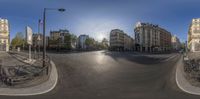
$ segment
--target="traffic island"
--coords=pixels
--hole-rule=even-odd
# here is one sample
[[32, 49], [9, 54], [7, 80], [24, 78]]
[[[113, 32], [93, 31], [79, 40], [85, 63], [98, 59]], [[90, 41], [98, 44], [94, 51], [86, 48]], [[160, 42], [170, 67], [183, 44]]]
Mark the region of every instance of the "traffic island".
[[[58, 75], [56, 67], [53, 61], [49, 60], [48, 68], [46, 67], [36, 66], [34, 65], [40, 63], [36, 61], [34, 64], [28, 66], [27, 63], [23, 63], [26, 64], [25, 66], [19, 65], [21, 66], [1, 66], [1, 76], [0, 91], [0, 95], [16, 96], [20, 96], [35, 95], [46, 93], [50, 91], [55, 87], [57, 83]], [[21, 58], [16, 59], [16, 61], [14, 57], [10, 56], [10, 61], [12, 59], [19, 63], [23, 61], [18, 60]], [[7, 55], [9, 54], [5, 54]]]
[[[187, 93], [193, 94], [196, 95], [200, 95], [200, 83], [199, 79], [200, 75], [199, 74], [200, 72], [198, 68], [199, 67], [199, 63], [197, 57], [194, 57], [193, 53], [182, 57], [177, 63], [176, 74], [176, 82], [179, 88], [183, 91]], [[193, 60], [196, 59], [195, 61]]]

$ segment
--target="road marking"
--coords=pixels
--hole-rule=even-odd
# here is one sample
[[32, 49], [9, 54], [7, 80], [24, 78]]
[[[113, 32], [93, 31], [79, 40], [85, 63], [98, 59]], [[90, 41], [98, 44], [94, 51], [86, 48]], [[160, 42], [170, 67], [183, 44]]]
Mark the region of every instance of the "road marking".
[[178, 55], [174, 55], [172, 56], [171, 56], [168, 58], [160, 62], [165, 62], [170, 60], [176, 57]]

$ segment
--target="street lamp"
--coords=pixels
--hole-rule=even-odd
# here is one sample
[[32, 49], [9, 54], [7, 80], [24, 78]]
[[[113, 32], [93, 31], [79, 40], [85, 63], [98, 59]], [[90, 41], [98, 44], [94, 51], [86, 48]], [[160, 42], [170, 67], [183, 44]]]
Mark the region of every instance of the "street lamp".
[[38, 34], [37, 39], [38, 43], [37, 41], [38, 45], [38, 57], [39, 59], [40, 47], [40, 39], [41, 41], [40, 33], [41, 21], [39, 18], [38, 23]]
[[63, 8], [44, 8], [43, 17], [43, 68], [45, 66], [46, 54], [46, 38], [45, 34], [46, 24], [46, 11], [49, 10], [56, 10], [60, 12], [64, 12], [66, 10]]

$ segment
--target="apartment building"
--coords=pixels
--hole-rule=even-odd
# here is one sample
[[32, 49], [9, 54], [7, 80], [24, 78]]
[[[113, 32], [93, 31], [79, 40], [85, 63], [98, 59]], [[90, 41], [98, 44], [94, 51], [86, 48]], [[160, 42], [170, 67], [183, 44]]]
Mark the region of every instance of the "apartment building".
[[34, 33], [32, 37], [33, 37], [33, 46], [41, 46], [42, 48], [43, 44], [43, 35], [42, 34]]
[[9, 51], [10, 41], [9, 26], [8, 20], [6, 19], [0, 18], [0, 51]]
[[85, 50], [87, 47], [85, 43], [86, 39], [90, 37], [89, 36], [84, 34], [85, 35], [80, 35], [78, 38], [78, 48], [81, 49]]
[[172, 45], [172, 49], [175, 51], [177, 51], [181, 49], [181, 43], [179, 39], [176, 35], [173, 35], [171, 39]]
[[133, 38], [132, 38], [126, 34], [124, 34], [124, 50], [127, 51], [132, 51], [134, 48], [134, 42]]
[[134, 47], [133, 40], [131, 37], [124, 33], [125, 32], [119, 29], [113, 29], [112, 31], [111, 29], [110, 36], [110, 49], [113, 50], [120, 51], [129, 50], [133, 50], [133, 45]]
[[192, 21], [189, 27], [188, 34], [188, 40], [187, 45], [188, 49], [192, 52], [196, 52], [200, 51], [200, 18], [195, 18], [197, 19], [192, 19]]
[[50, 31], [50, 35], [49, 40], [52, 42], [49, 42], [49, 46], [52, 47], [56, 47], [61, 46], [62, 47], [66, 45], [66, 44], [71, 45], [71, 42], [67, 41], [69, 42], [64, 42], [66, 41], [65, 38], [65, 37], [70, 35], [69, 31], [65, 29], [61, 29], [57, 31]]
[[52, 40], [56, 40], [60, 39], [64, 40], [64, 36], [70, 33], [69, 32], [68, 30], [64, 30], [60, 29], [59, 31], [50, 31], [50, 39]]
[[144, 52], [164, 52], [171, 51], [171, 33], [166, 30], [162, 28], [157, 25], [152, 24], [148, 23], [145, 23], [137, 22], [134, 29], [135, 35], [135, 48], [137, 51]]

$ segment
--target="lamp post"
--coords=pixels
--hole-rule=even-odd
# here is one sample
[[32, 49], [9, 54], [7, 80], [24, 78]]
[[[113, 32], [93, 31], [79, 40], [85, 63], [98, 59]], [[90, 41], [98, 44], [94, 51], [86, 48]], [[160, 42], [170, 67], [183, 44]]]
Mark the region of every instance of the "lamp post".
[[40, 30], [41, 20], [39, 18], [38, 23], [38, 38], [37, 39], [38, 43], [37, 41], [38, 45], [38, 56], [39, 58], [40, 48], [40, 39], [41, 41], [40, 34]]
[[66, 10], [62, 8], [56, 8], [58, 9], [54, 8], [44, 8], [43, 17], [43, 68], [45, 66], [46, 54], [46, 38], [45, 34], [46, 24], [46, 11], [49, 10], [56, 10], [60, 12], [64, 12]]

